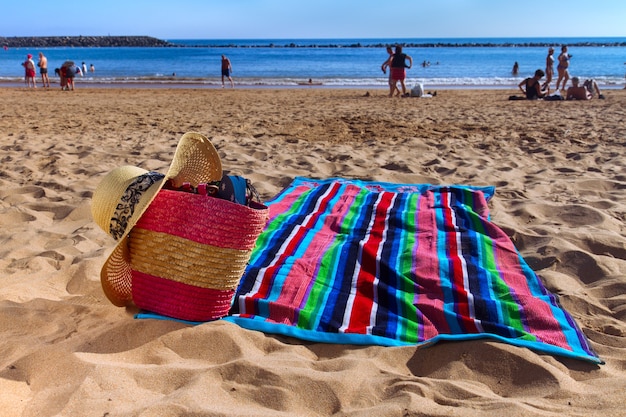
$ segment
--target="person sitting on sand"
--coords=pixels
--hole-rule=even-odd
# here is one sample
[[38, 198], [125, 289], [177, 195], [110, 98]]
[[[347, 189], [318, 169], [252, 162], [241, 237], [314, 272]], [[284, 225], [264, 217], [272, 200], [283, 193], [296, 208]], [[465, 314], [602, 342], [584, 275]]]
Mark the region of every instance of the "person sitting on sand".
[[583, 86], [579, 85], [579, 77], [571, 77], [572, 86], [567, 89], [566, 98], [568, 100], [588, 100], [592, 98], [592, 97], [588, 90]]
[[597, 83], [594, 79], [587, 79], [583, 82], [583, 86], [591, 93], [592, 98], [597, 94], [598, 99], [604, 99], [604, 95], [601, 92], [599, 87]]
[[566, 96], [566, 100], [588, 100], [593, 98], [596, 93], [599, 99], [605, 97], [600, 93], [600, 89], [594, 79], [587, 79], [581, 86], [579, 77], [571, 77], [572, 86], [568, 88]]
[[521, 91], [525, 94], [526, 98], [531, 100], [534, 99], [543, 98], [549, 95], [549, 86], [543, 89], [539, 81], [542, 79], [545, 74], [543, 70], [537, 69], [533, 77], [529, 77], [523, 80], [518, 86]]

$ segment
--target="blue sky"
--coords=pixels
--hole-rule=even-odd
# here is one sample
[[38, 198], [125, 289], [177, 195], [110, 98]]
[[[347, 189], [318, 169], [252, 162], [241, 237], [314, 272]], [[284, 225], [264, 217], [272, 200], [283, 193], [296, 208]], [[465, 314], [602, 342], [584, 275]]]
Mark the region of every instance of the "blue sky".
[[525, 0], [314, 0], [110, 0], [105, 2], [61, 0], [3, 1], [0, 23], [0, 36], [145, 35], [168, 39], [358, 38], [517, 37], [563, 37], [626, 36], [626, 0], [571, 0], [567, 1]]

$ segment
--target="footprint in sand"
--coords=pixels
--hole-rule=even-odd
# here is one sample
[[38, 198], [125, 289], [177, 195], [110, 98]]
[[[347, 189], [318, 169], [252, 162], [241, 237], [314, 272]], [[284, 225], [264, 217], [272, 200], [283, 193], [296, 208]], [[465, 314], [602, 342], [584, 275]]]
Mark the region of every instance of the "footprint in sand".
[[29, 214], [21, 211], [17, 208], [9, 208], [8, 211], [3, 212], [0, 218], [0, 227], [13, 226], [20, 223], [32, 222], [32, 221], [36, 220], [36, 217]]

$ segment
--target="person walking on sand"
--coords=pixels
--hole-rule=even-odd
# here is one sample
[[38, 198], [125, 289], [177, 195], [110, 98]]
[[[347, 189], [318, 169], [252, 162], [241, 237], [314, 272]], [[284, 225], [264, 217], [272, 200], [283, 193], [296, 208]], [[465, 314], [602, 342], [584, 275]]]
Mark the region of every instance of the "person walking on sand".
[[[386, 74], [387, 70], [390, 66], [394, 53], [392, 47], [388, 45], [386, 49], [388, 56], [384, 63], [382, 64], [381, 69], [384, 74]], [[392, 91], [392, 96], [396, 91], [399, 95], [400, 91], [397, 88], [392, 82], [391, 70], [390, 72], [389, 70], [388, 83], [389, 86]]]
[[542, 86], [542, 90], [543, 89], [549, 88], [549, 86], [553, 77], [554, 71], [554, 49], [553, 47], [549, 47], [548, 51], [548, 55], [546, 57], [546, 66], [545, 71], [546, 79]]
[[36, 88], [36, 83], [35, 79], [36, 75], [35, 68], [35, 64], [32, 58], [32, 54], [27, 54], [27, 59], [21, 65], [25, 68], [25, 82], [28, 87]]
[[412, 57], [402, 52], [402, 45], [396, 45], [395, 52], [389, 59], [389, 63], [391, 75], [390, 90], [389, 96], [392, 97], [395, 91], [399, 91], [397, 84], [399, 80], [402, 88], [402, 93], [403, 97], [408, 96], [405, 83], [406, 73], [406, 68], [411, 69], [413, 62]]
[[234, 88], [234, 85], [232, 77], [231, 78], [232, 66], [230, 61], [225, 55], [221, 55], [221, 70], [222, 84], [222, 88], [224, 88], [224, 84], [225, 78], [226, 76], [230, 82], [231, 86], [231, 88]]
[[558, 75], [556, 86], [556, 90], [559, 90], [559, 85], [561, 85], [562, 80], [562, 89], [564, 90], [569, 79], [570, 78], [568, 69], [569, 67], [569, 61], [572, 55], [568, 53], [568, 49], [566, 45], [561, 46], [561, 53], [558, 57], [558, 63], [557, 67]]
[[50, 86], [48, 74], [48, 66], [47, 59], [42, 52], [39, 52], [39, 59], [37, 65], [39, 68], [40, 74], [42, 78], [42, 83], [44, 88], [49, 88]]

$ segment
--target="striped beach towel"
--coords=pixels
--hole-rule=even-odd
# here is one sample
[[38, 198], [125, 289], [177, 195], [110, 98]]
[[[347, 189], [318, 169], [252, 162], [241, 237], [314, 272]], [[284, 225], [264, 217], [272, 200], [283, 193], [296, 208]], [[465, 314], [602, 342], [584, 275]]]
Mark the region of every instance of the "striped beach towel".
[[448, 186], [370, 182], [335, 178], [322, 180], [296, 178], [293, 183], [270, 202], [270, 221], [261, 235], [235, 296], [228, 320], [245, 328], [318, 342], [393, 346], [430, 344], [442, 340], [463, 340], [489, 338], [546, 353], [602, 363], [569, 313], [560, 306], [556, 296], [547, 291], [504, 232], [490, 221], [488, 203], [494, 192], [494, 187]]

